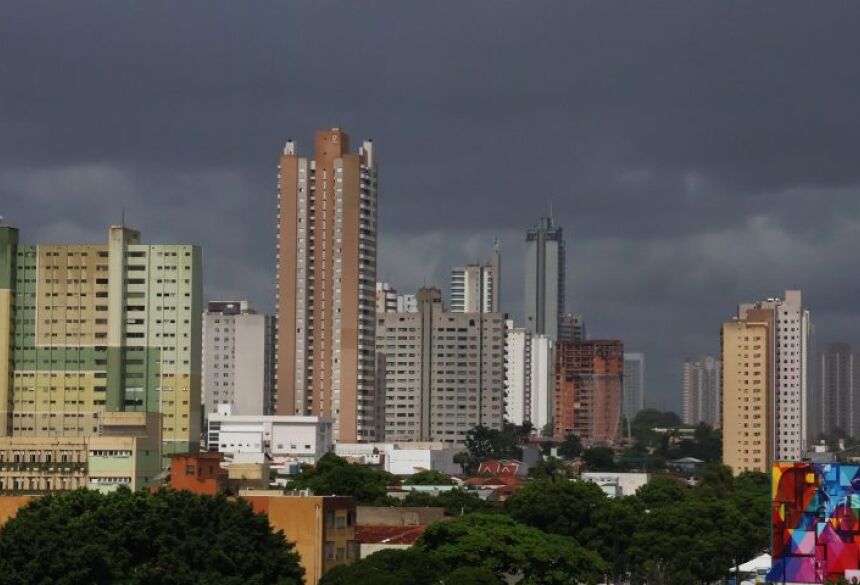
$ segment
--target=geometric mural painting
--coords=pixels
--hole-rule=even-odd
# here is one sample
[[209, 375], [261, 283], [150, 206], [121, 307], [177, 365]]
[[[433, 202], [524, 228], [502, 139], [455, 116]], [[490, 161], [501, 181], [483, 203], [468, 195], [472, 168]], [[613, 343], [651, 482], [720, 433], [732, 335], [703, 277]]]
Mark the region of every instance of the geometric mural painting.
[[822, 584], [844, 577], [850, 582], [855, 578], [860, 578], [860, 465], [812, 463], [774, 463], [773, 468], [773, 541], [772, 568], [767, 578], [767, 583]]

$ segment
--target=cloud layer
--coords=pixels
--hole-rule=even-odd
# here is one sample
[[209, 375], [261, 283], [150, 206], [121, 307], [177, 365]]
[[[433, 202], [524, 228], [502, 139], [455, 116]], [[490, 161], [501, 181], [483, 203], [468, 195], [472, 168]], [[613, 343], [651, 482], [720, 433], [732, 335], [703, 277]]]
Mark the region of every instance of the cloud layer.
[[853, 261], [860, 243], [860, 108], [858, 5], [853, 3], [745, 2], [506, 2], [242, 3], [202, 1], [119, 4], [108, 2], [6, 4], [0, 23], [0, 213], [22, 228], [26, 241], [102, 241], [106, 227], [124, 214], [148, 239], [203, 244], [208, 297], [247, 297], [264, 309], [273, 305], [275, 165], [285, 138], [292, 137], [306, 150], [316, 129], [342, 125], [356, 140], [373, 137], [381, 165], [381, 277], [407, 292], [426, 282], [445, 287], [450, 266], [487, 257], [495, 236], [503, 242], [504, 306], [515, 317], [521, 315], [523, 231], [551, 208], [568, 236], [569, 308], [585, 314], [592, 335], [622, 338], [630, 349], [647, 353], [649, 402], [677, 408], [681, 359], [719, 346], [719, 324], [739, 301], [780, 294], [786, 288], [803, 287], [817, 325], [817, 339], [857, 341], [859, 278]]

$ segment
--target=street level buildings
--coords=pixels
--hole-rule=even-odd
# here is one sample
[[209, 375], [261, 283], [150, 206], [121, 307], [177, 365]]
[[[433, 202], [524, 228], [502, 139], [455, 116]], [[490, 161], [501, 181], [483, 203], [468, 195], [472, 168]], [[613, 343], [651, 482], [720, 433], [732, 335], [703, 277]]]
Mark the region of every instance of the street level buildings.
[[500, 313], [501, 261], [500, 251], [496, 243], [491, 261], [486, 264], [472, 264], [453, 268], [451, 275], [450, 295], [451, 303], [450, 312], [463, 313]]
[[536, 226], [528, 230], [526, 234], [525, 273], [525, 300], [524, 304], [525, 318], [525, 325], [532, 333], [546, 335], [553, 341], [559, 341], [559, 321], [565, 310], [565, 245], [562, 228], [555, 225], [551, 217], [543, 217]]
[[623, 395], [623, 383], [624, 351], [622, 342], [617, 340], [593, 340], [581, 342], [561, 342], [556, 347], [555, 388], [553, 421], [554, 425], [554, 436], [559, 440], [570, 434], [577, 434], [585, 445], [612, 444], [619, 438]]
[[139, 232], [124, 226], [111, 226], [106, 244], [20, 244], [18, 229], [0, 225], [0, 436], [77, 438], [98, 435], [104, 413], [133, 412], [161, 414], [163, 454], [197, 449], [200, 437], [202, 265], [200, 248], [190, 245], [142, 244]]
[[344, 441], [374, 440], [376, 432], [375, 378], [376, 358], [375, 346], [377, 231], [377, 170], [372, 142], [368, 140], [355, 153], [351, 152], [349, 136], [338, 127], [316, 133], [313, 159], [300, 157], [292, 140], [288, 141], [280, 158], [278, 177], [277, 331], [276, 414], [334, 417], [334, 438]]
[[480, 424], [495, 429], [501, 428], [504, 416], [506, 319], [503, 313], [455, 313], [444, 310], [440, 290], [433, 288], [423, 288], [417, 293], [418, 313], [386, 313], [377, 317], [377, 349], [384, 359], [379, 360], [385, 367], [378, 374], [385, 388], [385, 441], [441, 441], [449, 443], [462, 443], [468, 431]]
[[703, 355], [696, 359], [686, 359], [683, 365], [682, 376], [682, 421], [687, 425], [696, 425], [703, 422], [714, 427], [721, 427], [721, 381], [722, 365], [720, 360], [708, 355]]
[[234, 414], [245, 415], [262, 415], [272, 412], [274, 381], [274, 317], [256, 313], [246, 301], [216, 301], [208, 303], [207, 310], [203, 315], [203, 402], [205, 416], [218, 412], [218, 407], [223, 404], [232, 405]]

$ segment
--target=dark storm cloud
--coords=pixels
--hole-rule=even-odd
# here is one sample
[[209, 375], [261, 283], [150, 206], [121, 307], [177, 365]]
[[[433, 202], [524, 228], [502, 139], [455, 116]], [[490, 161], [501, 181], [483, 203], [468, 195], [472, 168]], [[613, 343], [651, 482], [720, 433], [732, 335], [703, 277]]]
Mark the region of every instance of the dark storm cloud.
[[314, 130], [339, 124], [357, 141], [370, 135], [378, 148], [382, 177], [380, 277], [406, 290], [431, 281], [443, 286], [450, 265], [487, 256], [494, 235], [503, 242], [506, 310], [521, 314], [522, 231], [551, 206], [568, 235], [570, 308], [585, 313], [593, 334], [622, 337], [631, 349], [647, 352], [650, 390], [670, 407], [676, 403], [679, 361], [686, 355], [718, 349], [718, 326], [739, 300], [778, 294], [787, 287], [804, 287], [818, 326], [818, 338], [856, 338], [860, 281], [852, 263], [860, 242], [860, 108], [858, 5], [853, 3], [745, 2], [470, 2], [250, 3], [146, 2], [5, 3], [0, 9], [0, 212], [20, 226], [28, 240], [103, 240], [106, 223], [116, 222], [123, 210], [148, 240], [192, 241], [204, 244], [208, 296], [247, 296], [264, 308], [272, 305], [274, 178], [277, 153], [288, 136], [307, 149]]

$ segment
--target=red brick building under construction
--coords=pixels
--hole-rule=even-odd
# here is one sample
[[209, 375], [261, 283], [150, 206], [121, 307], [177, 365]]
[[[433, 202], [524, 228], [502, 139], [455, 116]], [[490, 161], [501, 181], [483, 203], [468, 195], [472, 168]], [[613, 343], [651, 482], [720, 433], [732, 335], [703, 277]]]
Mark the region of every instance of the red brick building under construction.
[[585, 445], [611, 444], [619, 438], [622, 408], [624, 351], [622, 342], [618, 340], [592, 340], [586, 341], [561, 342], [557, 345], [556, 353], [554, 416], [554, 437], [560, 439], [571, 433], [576, 434]]

